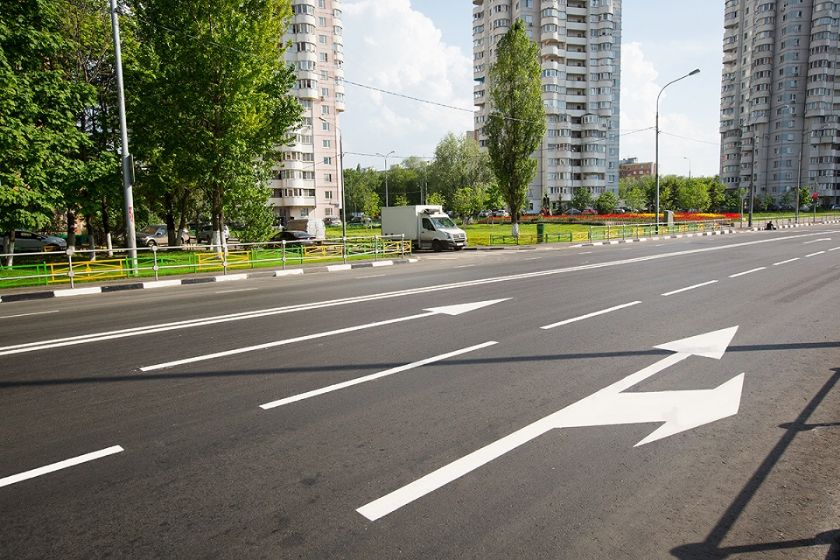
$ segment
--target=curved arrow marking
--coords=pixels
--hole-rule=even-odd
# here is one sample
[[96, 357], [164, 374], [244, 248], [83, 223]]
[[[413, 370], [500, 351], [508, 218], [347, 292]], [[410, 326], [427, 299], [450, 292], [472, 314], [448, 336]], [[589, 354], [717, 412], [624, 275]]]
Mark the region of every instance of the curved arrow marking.
[[694, 355], [716, 359], [721, 359], [737, 330], [736, 326], [655, 346], [675, 353], [585, 398], [520, 429], [356, 510], [369, 520], [374, 521], [435, 490], [553, 429], [575, 427], [663, 422], [660, 427], [635, 445], [640, 446], [738, 413], [744, 377], [744, 372], [711, 390], [698, 390], [628, 393], [624, 391], [657, 373]]

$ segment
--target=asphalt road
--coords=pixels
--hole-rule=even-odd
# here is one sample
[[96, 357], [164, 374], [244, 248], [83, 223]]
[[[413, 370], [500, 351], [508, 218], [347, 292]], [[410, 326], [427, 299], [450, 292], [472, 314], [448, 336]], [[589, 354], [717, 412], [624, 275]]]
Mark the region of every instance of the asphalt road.
[[[524, 558], [575, 559], [840, 558], [840, 395], [840, 227], [823, 227], [584, 248], [543, 246], [536, 250], [426, 254], [414, 265], [2, 304], [0, 311], [0, 558]], [[721, 330], [722, 356], [702, 356], [708, 338], [690, 338]]]

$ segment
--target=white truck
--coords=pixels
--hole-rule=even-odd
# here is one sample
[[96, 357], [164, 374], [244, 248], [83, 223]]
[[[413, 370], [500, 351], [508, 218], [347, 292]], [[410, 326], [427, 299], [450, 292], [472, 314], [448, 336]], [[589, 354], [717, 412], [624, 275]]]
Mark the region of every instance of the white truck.
[[444, 249], [460, 250], [467, 245], [466, 233], [455, 224], [449, 216], [444, 212], [441, 205], [417, 205], [413, 206], [384, 207], [381, 210], [381, 224], [383, 236], [403, 236], [407, 240], [411, 240], [416, 248], [440, 251]]

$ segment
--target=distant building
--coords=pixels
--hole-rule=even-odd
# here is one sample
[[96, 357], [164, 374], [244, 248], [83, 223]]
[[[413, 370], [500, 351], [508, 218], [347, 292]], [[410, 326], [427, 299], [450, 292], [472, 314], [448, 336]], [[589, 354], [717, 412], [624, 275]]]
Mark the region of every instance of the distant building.
[[754, 188], [756, 196], [781, 198], [801, 185], [818, 194], [824, 205], [840, 202], [840, 100], [837, 96], [840, 79], [838, 24], [840, 20], [840, 3], [821, 0], [774, 1], [762, 0], [725, 0], [724, 5], [723, 65], [722, 71], [720, 117], [721, 150], [720, 179], [727, 188]]
[[620, 160], [619, 165], [619, 174], [620, 178], [628, 178], [650, 176], [656, 175], [656, 166], [654, 162], [639, 162], [637, 157]]
[[492, 109], [487, 84], [488, 71], [495, 60], [495, 46], [516, 19], [523, 19], [528, 36], [538, 45], [541, 68], [542, 98], [546, 115], [546, 134], [540, 146], [532, 155], [538, 162], [537, 172], [528, 189], [526, 211], [538, 211], [547, 201], [554, 210], [563, 201], [571, 200], [575, 188], [586, 188], [596, 197], [606, 191], [618, 192], [618, 150], [621, 30], [621, 0], [473, 0], [472, 30], [474, 63], [475, 138], [483, 146], [487, 144], [482, 129]]
[[272, 191], [269, 201], [279, 222], [285, 223], [289, 220], [311, 217], [326, 218], [339, 216], [342, 186], [339, 151], [339, 113], [344, 112], [342, 13], [340, 0], [309, 0], [293, 3], [293, 14], [284, 41], [290, 42], [285, 54], [286, 63], [294, 66], [296, 80], [293, 92], [303, 107], [302, 127], [295, 132], [295, 144], [282, 147], [283, 163], [275, 169], [269, 185]]

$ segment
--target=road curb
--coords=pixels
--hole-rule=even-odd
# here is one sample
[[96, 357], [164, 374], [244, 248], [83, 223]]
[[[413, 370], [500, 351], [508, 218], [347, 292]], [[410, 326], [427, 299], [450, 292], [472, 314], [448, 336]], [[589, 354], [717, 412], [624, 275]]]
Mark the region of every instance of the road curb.
[[0, 303], [7, 303], [39, 299], [46, 299], [58, 297], [67, 297], [135, 290], [155, 289], [176, 286], [236, 281], [256, 278], [275, 277], [275, 278], [305, 274], [344, 271], [363, 268], [379, 267], [415, 263], [419, 260], [415, 258], [404, 258], [400, 259], [384, 260], [306, 268], [285, 269], [269, 271], [264, 270], [251, 273], [239, 273], [233, 274], [191, 278], [141, 281], [131, 283], [99, 286], [87, 286], [75, 288], [63, 288], [55, 290], [46, 290], [0, 295]]

